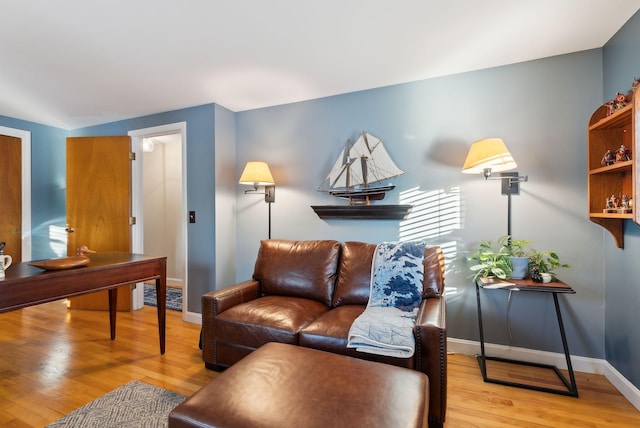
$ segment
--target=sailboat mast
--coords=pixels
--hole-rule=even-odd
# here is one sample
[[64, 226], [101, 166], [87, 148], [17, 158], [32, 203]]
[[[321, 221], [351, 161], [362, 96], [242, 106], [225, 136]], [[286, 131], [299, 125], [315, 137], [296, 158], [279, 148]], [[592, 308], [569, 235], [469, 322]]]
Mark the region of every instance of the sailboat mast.
[[351, 140], [349, 139], [348, 139], [346, 144], [345, 151], [345, 160], [344, 160], [346, 168], [346, 188], [350, 188], [351, 186], [351, 163], [350, 152], [352, 144]]
[[361, 155], [360, 159], [362, 172], [362, 177], [364, 184], [364, 188], [368, 188], [369, 186], [368, 179], [367, 158]]

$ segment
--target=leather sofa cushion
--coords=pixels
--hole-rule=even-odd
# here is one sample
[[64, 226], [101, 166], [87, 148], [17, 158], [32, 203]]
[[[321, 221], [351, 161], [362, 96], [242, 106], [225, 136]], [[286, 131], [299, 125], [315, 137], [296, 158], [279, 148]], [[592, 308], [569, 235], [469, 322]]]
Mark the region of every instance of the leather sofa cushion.
[[322, 315], [330, 310], [327, 306], [315, 300], [301, 298], [280, 296], [265, 296], [233, 307], [226, 310], [215, 317], [213, 328], [216, 340], [240, 345], [255, 348], [272, 341], [291, 344], [298, 344], [298, 332]]
[[402, 367], [415, 369], [415, 360], [413, 357], [407, 358], [399, 358], [383, 356], [367, 353], [360, 352], [353, 348], [347, 348], [348, 338], [348, 333], [353, 322], [365, 309], [365, 305], [342, 305], [331, 310], [300, 331], [299, 338], [299, 345], [310, 348], [372, 361], [380, 362]]
[[350, 241], [343, 244], [333, 302], [334, 307], [345, 305], [367, 305], [369, 298], [371, 277], [372, 263], [376, 245], [367, 243]]
[[300, 241], [278, 240], [262, 240], [254, 270], [253, 278], [261, 283], [261, 288], [263, 295], [280, 295], [307, 298], [319, 301], [330, 307], [333, 293], [341, 246], [340, 242], [332, 240]]

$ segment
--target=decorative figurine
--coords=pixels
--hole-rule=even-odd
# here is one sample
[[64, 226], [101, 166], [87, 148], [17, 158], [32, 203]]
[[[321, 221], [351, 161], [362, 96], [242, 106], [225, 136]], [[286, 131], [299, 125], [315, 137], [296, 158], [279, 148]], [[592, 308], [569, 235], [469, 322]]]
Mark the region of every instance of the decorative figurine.
[[614, 109], [617, 110], [624, 108], [628, 103], [627, 97], [625, 94], [618, 92], [615, 98]]
[[632, 207], [633, 203], [632, 199], [628, 197], [628, 195], [624, 194], [617, 198], [613, 193], [610, 197], [605, 198], [605, 208], [603, 209], [603, 213], [608, 214], [606, 213], [621, 214], [632, 213], [633, 211]]
[[626, 161], [631, 160], [630, 150], [623, 144], [622, 144], [618, 150], [617, 150], [615, 159], [617, 163], [618, 162]]
[[609, 148], [604, 155], [600, 163], [604, 166], [608, 166], [614, 164], [616, 160], [616, 158]]
[[532, 267], [530, 271], [530, 275], [531, 279], [535, 282], [541, 283], [544, 281], [543, 280], [542, 276], [538, 267]]
[[625, 194], [626, 195], [622, 195], [621, 199], [622, 207], [623, 209], [627, 209], [630, 208], [629, 201], [629, 199], [627, 195]]
[[634, 97], [636, 89], [640, 84], [640, 79], [635, 77], [634, 78], [631, 88], [626, 95], [617, 91], [615, 98], [603, 104], [606, 108], [606, 116], [609, 116], [613, 114], [618, 110], [622, 109], [630, 103], [631, 103]]
[[606, 106], [606, 116], [608, 116], [612, 115], [615, 111], [614, 104], [614, 100], [610, 100], [603, 105]]

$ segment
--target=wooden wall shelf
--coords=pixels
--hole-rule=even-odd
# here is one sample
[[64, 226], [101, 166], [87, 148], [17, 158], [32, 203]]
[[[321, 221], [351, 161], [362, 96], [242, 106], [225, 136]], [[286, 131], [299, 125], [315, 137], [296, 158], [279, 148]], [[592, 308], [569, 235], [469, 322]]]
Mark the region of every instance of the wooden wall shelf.
[[362, 220], [371, 219], [395, 220], [404, 219], [409, 213], [413, 206], [411, 205], [327, 205], [323, 206], [310, 206], [321, 219], [357, 219]]
[[[618, 248], [624, 248], [624, 237], [623, 224], [625, 220], [632, 220], [640, 224], [640, 213], [637, 207], [638, 199], [636, 184], [637, 178], [636, 156], [640, 156], [640, 148], [639, 137], [636, 131], [636, 125], [640, 123], [640, 96], [634, 96], [632, 101], [626, 106], [607, 116], [607, 106], [601, 106], [592, 114], [587, 128], [588, 136], [588, 216], [591, 221], [601, 226], [611, 233]], [[612, 194], [619, 198], [623, 195], [627, 195], [631, 200], [631, 212], [604, 212], [607, 200]], [[601, 160], [608, 149], [614, 154], [622, 144], [630, 150], [631, 160], [617, 162], [611, 165], [602, 166]]]

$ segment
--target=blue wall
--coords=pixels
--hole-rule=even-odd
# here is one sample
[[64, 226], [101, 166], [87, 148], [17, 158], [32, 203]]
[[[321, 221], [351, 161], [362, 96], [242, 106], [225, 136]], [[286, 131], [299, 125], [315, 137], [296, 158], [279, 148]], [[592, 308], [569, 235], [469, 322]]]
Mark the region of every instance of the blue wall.
[[[625, 220], [624, 249], [619, 249], [613, 245], [609, 237], [605, 235], [605, 292], [606, 316], [605, 320], [606, 332], [606, 357], [610, 364], [636, 386], [640, 388], [640, 368], [637, 364], [640, 360], [640, 286], [638, 278], [640, 278], [640, 226], [629, 220]], [[640, 45], [640, 13], [636, 13], [627, 23], [607, 44], [603, 50], [604, 90], [603, 102], [612, 99], [617, 92], [627, 93], [634, 77], [640, 78], [640, 57], [637, 50]], [[636, 133], [636, 139], [640, 138], [640, 134]]]
[[[572, 354], [604, 359], [604, 296], [602, 264], [602, 231], [586, 217], [586, 124], [592, 112], [602, 102], [601, 49], [552, 58], [241, 113], [237, 114], [237, 169], [256, 156], [270, 164], [277, 187], [277, 200], [273, 207], [273, 238], [357, 240], [371, 242], [401, 239], [415, 226], [419, 236], [444, 246], [447, 256], [448, 317], [450, 337], [478, 341], [475, 293], [466, 259], [481, 239], [496, 239], [506, 233], [506, 197], [500, 194], [500, 183], [462, 174], [461, 168], [472, 141], [495, 136], [503, 138], [529, 182], [521, 184], [521, 194], [513, 197], [513, 235], [518, 239], [532, 239], [539, 250], [556, 250], [573, 268], [560, 272], [561, 278], [574, 286], [578, 293], [561, 300]], [[364, 129], [383, 139], [395, 162], [408, 173], [396, 180], [396, 189], [387, 196], [389, 203], [404, 202], [404, 194], [414, 192], [428, 214], [422, 223], [390, 221], [319, 220], [309, 205], [340, 203], [317, 191], [347, 138], [353, 139]], [[505, 322], [507, 292], [486, 292], [484, 306], [488, 341], [535, 349], [562, 352], [551, 296], [524, 293], [514, 296], [510, 315], [514, 343], [509, 343]], [[250, 278], [259, 242], [266, 237], [266, 203], [238, 193], [237, 281]]]

